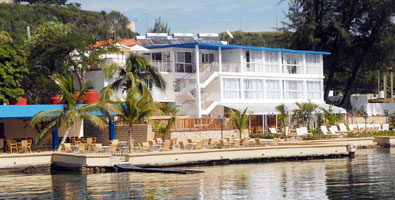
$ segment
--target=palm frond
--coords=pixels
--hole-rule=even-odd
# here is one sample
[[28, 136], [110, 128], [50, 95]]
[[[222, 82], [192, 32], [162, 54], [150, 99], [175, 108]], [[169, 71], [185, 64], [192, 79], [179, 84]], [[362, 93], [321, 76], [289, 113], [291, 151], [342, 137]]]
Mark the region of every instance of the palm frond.
[[59, 127], [59, 123], [58, 120], [54, 120], [51, 122], [46, 126], [44, 128], [40, 133], [38, 137], [37, 137], [35, 141], [35, 145], [36, 145], [40, 144], [42, 140], [46, 137], [50, 129], [54, 128], [55, 127]]
[[47, 111], [43, 111], [38, 113], [31, 119], [29, 123], [30, 127], [32, 127], [38, 123], [52, 121], [54, 119], [59, 118], [59, 116], [61, 116], [63, 112], [63, 110], [49, 110]]

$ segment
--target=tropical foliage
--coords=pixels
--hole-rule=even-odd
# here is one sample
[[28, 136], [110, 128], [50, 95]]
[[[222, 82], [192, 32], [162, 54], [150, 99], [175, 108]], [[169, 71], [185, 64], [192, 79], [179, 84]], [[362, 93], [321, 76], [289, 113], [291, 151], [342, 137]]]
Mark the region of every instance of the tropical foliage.
[[155, 121], [153, 123], [153, 130], [157, 133], [162, 136], [162, 140], [164, 141], [166, 136], [171, 134], [171, 127], [175, 124], [176, 120], [176, 112], [175, 112], [170, 115], [170, 119], [165, 124], [163, 120]]
[[327, 99], [330, 90], [338, 90], [343, 91], [344, 97], [340, 103], [343, 106], [350, 108], [350, 97], [354, 92], [365, 93], [376, 93], [376, 87], [373, 83], [377, 82], [376, 75], [378, 70], [386, 71], [390, 64], [394, 60], [395, 42], [395, 25], [393, 17], [395, 13], [394, 1], [390, 0], [332, 1], [300, 0], [291, 1], [287, 17], [289, 22], [286, 25], [285, 33], [291, 38], [289, 48], [300, 49], [306, 49], [331, 52], [331, 54], [324, 57], [325, 82], [325, 99]]
[[[130, 140], [129, 147], [130, 151], [132, 148], [132, 130], [134, 124], [142, 124], [152, 116], [159, 113], [158, 103], [154, 102], [152, 98], [151, 94], [146, 86], [137, 79], [134, 78], [133, 74], [129, 73], [130, 82], [130, 86], [126, 91], [126, 96], [122, 99], [118, 97], [114, 91], [110, 89], [111, 87], [106, 88], [104, 91], [108, 96], [112, 94], [113, 102], [117, 108], [111, 110], [116, 112], [122, 121], [129, 126], [128, 130], [129, 140]], [[104, 94], [104, 99], [111, 99], [111, 97], [107, 97], [106, 98]]]
[[24, 94], [24, 90], [21, 88], [23, 77], [28, 74], [27, 61], [25, 53], [19, 45], [14, 44], [12, 39], [8, 33], [2, 31], [0, 34], [0, 106], [4, 103], [9, 103], [9, 99], [16, 99], [20, 96]]
[[279, 104], [281, 105], [276, 106], [276, 110], [280, 113], [278, 116], [278, 118], [282, 128], [282, 132], [284, 136], [286, 133], [286, 129], [288, 116], [288, 112], [286, 106], [283, 104]]
[[166, 33], [170, 34], [170, 26], [169, 28], [168, 23], [163, 22], [161, 18], [161, 17], [155, 19], [154, 27], [150, 28], [148, 31], [148, 32], [153, 33]]
[[339, 122], [343, 121], [343, 120], [340, 115], [336, 115], [336, 113], [333, 113], [332, 106], [331, 104], [328, 109], [322, 108], [320, 109], [323, 111], [324, 115], [325, 125], [328, 127], [334, 125], [335, 125]]
[[89, 82], [85, 83], [80, 91], [78, 96], [76, 98], [76, 93], [78, 92], [75, 87], [74, 84], [73, 76], [66, 77], [56, 74], [51, 76], [51, 77], [58, 87], [60, 91], [60, 102], [64, 102], [64, 106], [62, 110], [52, 110], [44, 111], [40, 112], [33, 117], [30, 122], [30, 126], [33, 126], [39, 123], [44, 122], [48, 123], [43, 129], [38, 137], [35, 142], [36, 145], [40, 143], [47, 135], [51, 129], [55, 129], [60, 128], [62, 123], [65, 129], [65, 133], [61, 142], [64, 143], [68, 135], [72, 128], [78, 120], [87, 120], [93, 124], [101, 129], [105, 129], [105, 124], [100, 117], [99, 117], [91, 113], [96, 112], [101, 113], [105, 115], [108, 114], [108, 109], [105, 104], [101, 103], [87, 104], [89, 105], [79, 106], [82, 102], [86, 92], [91, 86]]
[[306, 103], [302, 103], [296, 102], [298, 103], [294, 103], [297, 105], [298, 109], [294, 110], [293, 113], [291, 120], [293, 122], [301, 123], [305, 125], [305, 126], [309, 126], [310, 125], [310, 121], [312, 117], [312, 113], [318, 108], [318, 105], [315, 104], [310, 102]]
[[154, 85], [161, 89], [165, 89], [166, 83], [161, 75], [157, 69], [151, 65], [149, 63], [145, 58], [139, 55], [132, 53], [128, 58], [126, 62], [126, 67], [120, 66], [114, 63], [109, 65], [104, 66], [103, 73], [106, 78], [110, 78], [117, 77], [117, 78], [112, 85], [112, 89], [122, 89], [125, 91], [130, 88], [131, 88], [134, 81], [131, 79], [137, 79], [139, 84], [138, 87], [141, 92], [145, 86], [142, 85]]
[[249, 117], [250, 117], [246, 110], [249, 108], [246, 108], [243, 112], [230, 110], [231, 118], [231, 119], [233, 122], [233, 127], [239, 131], [239, 138], [242, 139], [242, 134], [245, 129], [248, 128]]

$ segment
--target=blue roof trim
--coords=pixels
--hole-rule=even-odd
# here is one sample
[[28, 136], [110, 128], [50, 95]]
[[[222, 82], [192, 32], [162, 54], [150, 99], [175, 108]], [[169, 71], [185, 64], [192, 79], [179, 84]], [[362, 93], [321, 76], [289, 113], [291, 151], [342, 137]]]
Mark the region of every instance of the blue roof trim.
[[171, 48], [169, 47], [186, 48], [195, 48], [195, 45], [199, 45], [200, 50], [201, 49], [213, 50], [217, 50], [220, 46], [222, 50], [233, 49], [243, 49], [256, 50], [275, 51], [279, 52], [296, 53], [318, 54], [326, 55], [330, 55], [332, 53], [328, 52], [311, 51], [303, 50], [298, 50], [284, 49], [278, 48], [258, 47], [249, 46], [229, 45], [219, 44], [205, 43], [198, 42], [194, 43], [190, 43], [178, 44], [165, 45], [155, 46], [145, 47], [148, 49]]
[[[0, 105], [0, 119], [24, 119], [31, 118], [38, 113], [43, 111], [54, 110], [61, 110], [65, 107], [64, 106], [63, 104], [46, 104], [42, 105]], [[102, 116], [102, 113], [96, 112], [91, 113], [98, 116]], [[83, 106], [86, 104], [80, 104], [77, 106]]]

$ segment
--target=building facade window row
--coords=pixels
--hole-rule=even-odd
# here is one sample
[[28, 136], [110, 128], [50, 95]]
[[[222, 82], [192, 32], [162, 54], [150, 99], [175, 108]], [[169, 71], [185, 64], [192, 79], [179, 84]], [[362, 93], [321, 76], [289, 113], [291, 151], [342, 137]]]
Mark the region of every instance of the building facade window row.
[[282, 80], [260, 79], [252, 79], [230, 78], [222, 78], [222, 95], [223, 99], [298, 99], [296, 100], [312, 99], [317, 100], [322, 99], [323, 90], [322, 89], [322, 81], [314, 81], [292, 80]]

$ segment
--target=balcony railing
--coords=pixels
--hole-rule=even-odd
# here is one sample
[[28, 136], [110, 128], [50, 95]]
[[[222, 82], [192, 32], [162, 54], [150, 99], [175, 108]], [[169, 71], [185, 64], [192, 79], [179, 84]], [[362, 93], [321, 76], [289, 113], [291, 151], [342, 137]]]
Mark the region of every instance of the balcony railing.
[[303, 66], [299, 65], [283, 65], [283, 73], [286, 74], [304, 74], [304, 71]]
[[240, 63], [223, 62], [222, 62], [222, 72], [239, 72], [241, 71], [241, 67]]
[[149, 60], [150, 65], [154, 66], [156, 68], [161, 72], [171, 72], [171, 62], [167, 61], [157, 60]]
[[212, 62], [210, 63], [205, 63], [200, 66], [200, 83], [202, 83], [206, 81], [214, 72], [218, 72], [219, 70], [219, 63], [217, 62]]

